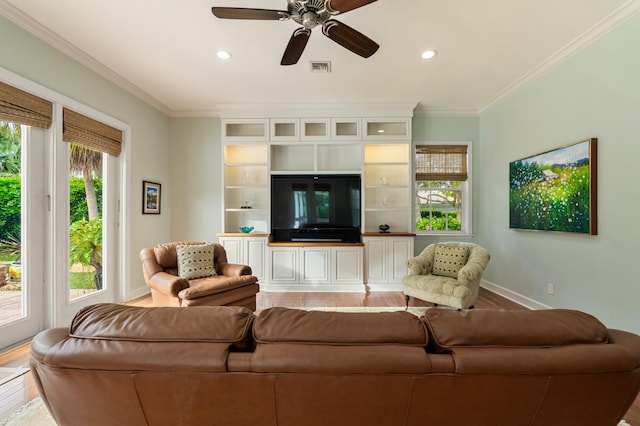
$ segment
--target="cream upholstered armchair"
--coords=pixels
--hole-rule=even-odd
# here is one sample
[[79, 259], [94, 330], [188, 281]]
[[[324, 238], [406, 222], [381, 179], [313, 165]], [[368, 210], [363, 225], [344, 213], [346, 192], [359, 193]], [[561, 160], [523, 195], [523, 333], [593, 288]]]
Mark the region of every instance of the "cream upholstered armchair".
[[490, 255], [487, 250], [475, 244], [459, 242], [443, 242], [429, 245], [417, 256], [408, 260], [409, 275], [405, 276], [402, 281], [407, 308], [411, 297], [434, 303], [455, 307], [459, 309], [465, 309], [473, 307], [478, 296], [479, 287], [482, 274], [490, 259]]

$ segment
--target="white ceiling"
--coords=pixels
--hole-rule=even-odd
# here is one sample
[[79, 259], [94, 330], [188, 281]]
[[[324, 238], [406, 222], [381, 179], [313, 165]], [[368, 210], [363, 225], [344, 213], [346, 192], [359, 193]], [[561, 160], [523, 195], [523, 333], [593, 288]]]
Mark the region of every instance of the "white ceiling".
[[[381, 44], [379, 51], [367, 60], [353, 54], [323, 35], [320, 28], [315, 28], [298, 65], [283, 67], [278, 64], [291, 34], [298, 26], [295, 22], [224, 20], [212, 16], [211, 6], [245, 7], [286, 10], [286, 0], [37, 0], [0, 0], [0, 14], [35, 34], [171, 115], [184, 115], [216, 112], [223, 104], [300, 103], [391, 103], [415, 102], [420, 110], [436, 113], [473, 114], [491, 105], [640, 10], [640, 0], [494, 0], [490, 2], [463, 0], [381, 0], [335, 17]], [[310, 60], [332, 61], [331, 74], [310, 73]], [[438, 49], [439, 55], [428, 61], [420, 59], [420, 53], [427, 48]], [[233, 56], [227, 63], [217, 59], [214, 52], [219, 49], [229, 50]]]

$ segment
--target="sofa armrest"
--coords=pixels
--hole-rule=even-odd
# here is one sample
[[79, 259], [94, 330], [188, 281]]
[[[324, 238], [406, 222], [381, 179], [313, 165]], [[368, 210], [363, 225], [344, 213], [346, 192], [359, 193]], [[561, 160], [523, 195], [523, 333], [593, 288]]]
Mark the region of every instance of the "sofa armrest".
[[408, 259], [406, 263], [409, 270], [407, 275], [425, 275], [429, 274], [432, 268], [431, 263], [422, 256], [418, 256]]
[[147, 278], [148, 286], [162, 293], [176, 297], [180, 291], [189, 287], [189, 282], [185, 279], [179, 277], [165, 272], [159, 272]]
[[219, 266], [220, 271], [217, 271], [219, 275], [223, 275], [229, 277], [237, 277], [245, 275], [252, 275], [252, 271], [251, 267], [247, 265], [227, 263], [224, 263]]
[[466, 285], [479, 283], [481, 277], [490, 259], [490, 255], [488, 251], [477, 246], [476, 248], [472, 249], [466, 264], [459, 270], [457, 279], [461, 284]]

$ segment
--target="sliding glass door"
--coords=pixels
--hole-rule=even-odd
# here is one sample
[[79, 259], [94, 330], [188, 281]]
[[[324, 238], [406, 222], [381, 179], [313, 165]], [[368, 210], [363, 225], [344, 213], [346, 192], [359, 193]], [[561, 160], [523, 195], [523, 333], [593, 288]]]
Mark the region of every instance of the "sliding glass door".
[[45, 305], [44, 300], [45, 290], [44, 286], [45, 260], [44, 248], [47, 199], [45, 197], [45, 176], [46, 140], [50, 133], [46, 130], [7, 122], [0, 122], [0, 332], [0, 349], [9, 346], [28, 338], [41, 329], [44, 322]]
[[[62, 120], [58, 119], [48, 128], [39, 128], [0, 121], [0, 350], [24, 341], [45, 328], [67, 325], [80, 308], [89, 304], [122, 301], [122, 252], [123, 244], [120, 205], [122, 186], [122, 156], [92, 148], [90, 144], [69, 141], [74, 138], [64, 134]], [[55, 104], [53, 117], [63, 117], [63, 107]]]

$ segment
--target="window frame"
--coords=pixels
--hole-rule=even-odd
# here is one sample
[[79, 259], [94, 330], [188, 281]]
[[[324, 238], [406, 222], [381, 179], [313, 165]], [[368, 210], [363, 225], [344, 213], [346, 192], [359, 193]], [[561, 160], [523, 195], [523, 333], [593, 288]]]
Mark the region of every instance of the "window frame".
[[[473, 149], [471, 141], [415, 141], [413, 145], [412, 168], [412, 222], [413, 232], [420, 237], [428, 236], [432, 237], [443, 236], [453, 236], [468, 237], [472, 236], [472, 198], [472, 190], [473, 172], [472, 168], [473, 160]], [[432, 231], [420, 230], [416, 229], [416, 224], [417, 200], [418, 182], [416, 179], [416, 151], [418, 145], [463, 145], [467, 147], [467, 172], [468, 176], [466, 181], [462, 181], [461, 189], [462, 195], [461, 199], [462, 209], [461, 231], [448, 231], [442, 230]]]

